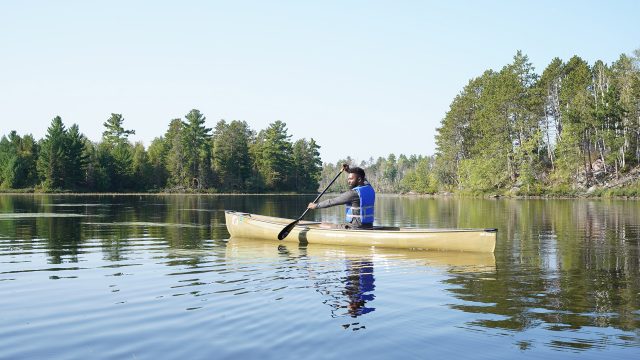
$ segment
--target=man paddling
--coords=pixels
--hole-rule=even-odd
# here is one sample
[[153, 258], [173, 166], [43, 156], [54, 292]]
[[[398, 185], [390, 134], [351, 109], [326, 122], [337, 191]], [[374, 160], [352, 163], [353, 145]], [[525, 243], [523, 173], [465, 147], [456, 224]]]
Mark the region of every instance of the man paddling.
[[308, 209], [319, 209], [346, 204], [345, 217], [346, 224], [339, 224], [339, 228], [352, 229], [370, 229], [373, 227], [374, 217], [375, 192], [370, 183], [366, 180], [364, 170], [359, 167], [350, 168], [346, 165], [343, 165], [348, 173], [347, 181], [350, 189], [337, 197], [317, 203], [308, 203]]

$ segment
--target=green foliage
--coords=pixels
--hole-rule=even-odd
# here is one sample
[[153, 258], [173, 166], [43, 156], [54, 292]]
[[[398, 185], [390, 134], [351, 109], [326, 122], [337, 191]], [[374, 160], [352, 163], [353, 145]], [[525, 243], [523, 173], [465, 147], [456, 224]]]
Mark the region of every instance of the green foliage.
[[38, 146], [31, 134], [20, 137], [14, 130], [7, 136], [3, 136], [0, 140], [0, 189], [11, 189], [32, 187], [38, 182], [36, 164], [38, 153]]
[[459, 182], [458, 170], [461, 160], [468, 158], [477, 138], [476, 134], [471, 130], [471, 124], [475, 123], [477, 118], [476, 108], [478, 109], [484, 85], [494, 73], [492, 72], [486, 72], [483, 76], [472, 80], [466, 85], [461, 93], [455, 97], [445, 117], [442, 121], [442, 126], [437, 129], [437, 133], [435, 139], [437, 150], [435, 173], [438, 181], [443, 187], [451, 188], [457, 186]]
[[210, 141], [211, 137], [211, 128], [207, 128], [204, 124], [206, 119], [202, 113], [196, 109], [192, 109], [185, 117], [187, 119], [181, 133], [182, 149], [184, 156], [184, 177], [181, 182], [193, 188], [205, 188], [210, 184], [212, 175], [211, 172], [211, 145]]
[[287, 191], [310, 192], [317, 190], [322, 168], [319, 152], [320, 147], [314, 140], [301, 139], [292, 144], [284, 122], [276, 121], [257, 136], [245, 121], [219, 121], [213, 134], [206, 124], [206, 118], [199, 110], [193, 108], [184, 119], [172, 119], [164, 136], [155, 138], [147, 149], [140, 142], [133, 144], [127, 138], [136, 131], [124, 129], [124, 116], [113, 113], [103, 124], [105, 128], [101, 141], [97, 143], [90, 142], [75, 124], [67, 129], [60, 117], [54, 117], [45, 137], [37, 143], [31, 135], [20, 136], [14, 131], [0, 138], [0, 190], [34, 189], [45, 191], [83, 191], [106, 192], [143, 191], [253, 192], [258, 191]]
[[189, 187], [189, 180], [187, 172], [187, 157], [183, 139], [183, 130], [185, 126], [183, 122], [179, 119], [173, 119], [170, 123], [167, 131], [165, 135], [165, 141], [168, 153], [166, 163], [169, 176], [168, 186]]
[[495, 176], [501, 172], [498, 166], [498, 163], [491, 158], [481, 158], [477, 157], [473, 159], [466, 159], [461, 161], [459, 170], [460, 180], [460, 188], [464, 190], [479, 191], [488, 191], [502, 187], [501, 185], [504, 181], [506, 174], [503, 173], [501, 178]]
[[75, 190], [84, 186], [86, 182], [86, 170], [89, 156], [87, 153], [85, 146], [87, 140], [85, 136], [80, 133], [78, 125], [74, 124], [69, 129], [67, 135], [67, 149], [68, 169], [65, 181], [65, 188]]
[[300, 139], [293, 144], [292, 154], [293, 156], [293, 164], [292, 185], [296, 192], [313, 192], [318, 189], [322, 164], [319, 151], [320, 147], [313, 138], [308, 141], [306, 139]]
[[420, 159], [416, 164], [414, 169], [408, 170], [400, 182], [401, 186], [404, 191], [414, 192], [422, 194], [432, 194], [438, 191], [438, 187], [436, 175], [433, 170], [434, 164], [434, 159], [425, 157]]
[[251, 187], [251, 159], [249, 151], [249, 147], [253, 140], [254, 134], [245, 121], [239, 121], [235, 120], [228, 124], [225, 120], [220, 120], [216, 125], [212, 140], [213, 144], [212, 148], [213, 168], [218, 180], [220, 188], [226, 191], [239, 191]]
[[[76, 125], [66, 128], [59, 116], [53, 119], [43, 140], [36, 142], [30, 134], [21, 137], [14, 132], [0, 138], [0, 189], [36, 187], [45, 190], [105, 191], [143, 191], [152, 190], [229, 192], [284, 191], [310, 192], [326, 187], [344, 163], [365, 168], [367, 178], [380, 193], [402, 192], [433, 193], [440, 191], [550, 196], [575, 194], [611, 179], [616, 179], [640, 164], [640, 49], [631, 56], [623, 55], [610, 65], [598, 60], [592, 66], [576, 55], [566, 62], [555, 57], [539, 76], [525, 55], [518, 50], [510, 63], [497, 70], [488, 70], [468, 82], [453, 100], [435, 136], [436, 152], [433, 157], [394, 155], [359, 162], [349, 157], [334, 163], [321, 164], [318, 144], [312, 139], [291, 140], [285, 122], [276, 121], [257, 133], [243, 121], [219, 121], [213, 130], [206, 126], [206, 117], [195, 108], [182, 119], [172, 119], [164, 135], [155, 139], [146, 150], [141, 142], [134, 145], [127, 139], [134, 131], [125, 129], [123, 115], [112, 113], [104, 124], [105, 129], [100, 143], [89, 142]], [[597, 196], [638, 193], [634, 187], [624, 189], [591, 192]], [[338, 181], [331, 191], [347, 190], [346, 181]]]
[[266, 130], [262, 130], [258, 135], [256, 141], [252, 147], [251, 151], [254, 157], [254, 170], [263, 185], [265, 190], [276, 191], [282, 191], [291, 189], [291, 183], [293, 166], [292, 155], [293, 147], [285, 123], [279, 120], [270, 124]]
[[594, 164], [598, 162], [599, 171], [618, 174], [640, 164], [640, 72], [638, 59], [623, 55], [610, 66], [598, 60], [592, 67], [576, 55], [565, 64], [558, 58], [553, 59], [541, 76], [536, 75], [526, 56], [518, 51], [512, 62], [497, 72], [490, 70], [470, 82], [453, 101], [436, 135], [437, 150], [434, 171], [440, 189], [453, 189], [483, 192], [514, 188], [523, 193], [544, 192], [544, 188], [555, 189], [568, 185], [586, 188], [603, 180], [596, 179]]
[[141, 142], [137, 142], [133, 148], [132, 165], [133, 175], [135, 180], [133, 183], [133, 188], [138, 191], [142, 191], [153, 187], [153, 167], [150, 161], [148, 153]]
[[112, 114], [110, 118], [103, 124], [106, 129], [103, 133], [102, 143], [98, 145], [98, 159], [99, 187], [101, 191], [126, 191], [135, 189], [135, 182], [133, 162], [133, 146], [128, 140], [128, 136], [136, 132], [132, 130], [126, 130], [122, 127], [124, 120], [121, 114]]
[[148, 149], [148, 158], [150, 169], [150, 177], [148, 180], [148, 184], [151, 189], [161, 189], [166, 185], [169, 177], [169, 173], [167, 167], [168, 154], [170, 149], [169, 144], [164, 137], [158, 137], [153, 140]]
[[56, 116], [52, 121], [48, 129], [45, 138], [40, 144], [41, 151], [37, 163], [37, 169], [40, 176], [44, 181], [42, 185], [44, 189], [63, 189], [65, 185], [65, 177], [69, 171], [68, 163], [67, 142], [67, 131], [60, 117]]
[[[371, 158], [367, 161], [363, 161], [359, 163], [350, 157], [339, 161], [334, 164], [328, 162], [323, 165], [319, 187], [321, 189], [325, 188], [340, 170], [343, 164], [347, 164], [352, 167], [359, 166], [365, 170], [366, 178], [379, 193], [397, 193], [404, 192], [427, 193], [435, 193], [438, 189], [438, 184], [434, 170], [435, 159], [431, 157], [425, 157], [413, 155], [409, 156], [390, 154], [387, 158], [381, 157], [375, 160]], [[348, 189], [345, 176], [343, 181], [338, 181], [332, 186], [331, 191], [336, 192], [342, 192]]]
[[622, 188], [618, 188], [606, 189], [599, 190], [594, 193], [595, 196], [605, 197], [609, 198], [610, 197], [621, 197], [640, 198], [640, 181]]
[[113, 191], [117, 187], [112, 184], [113, 179], [117, 177], [114, 173], [114, 165], [110, 147], [105, 143], [99, 143], [95, 150], [95, 157], [94, 184], [94, 189], [99, 192]]
[[118, 143], [126, 142], [129, 135], [135, 134], [135, 130], [126, 130], [122, 127], [124, 120], [122, 114], [118, 114], [112, 113], [111, 116], [103, 125], [105, 127], [105, 131], [103, 133], [103, 141], [115, 147]]

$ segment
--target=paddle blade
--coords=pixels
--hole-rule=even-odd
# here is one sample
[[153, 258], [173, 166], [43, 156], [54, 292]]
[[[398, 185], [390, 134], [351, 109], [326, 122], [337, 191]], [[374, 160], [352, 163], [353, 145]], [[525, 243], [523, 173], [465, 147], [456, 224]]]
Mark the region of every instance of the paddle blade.
[[278, 235], [278, 239], [281, 240], [282, 240], [287, 237], [290, 232], [299, 221], [300, 220], [295, 220], [284, 228]]

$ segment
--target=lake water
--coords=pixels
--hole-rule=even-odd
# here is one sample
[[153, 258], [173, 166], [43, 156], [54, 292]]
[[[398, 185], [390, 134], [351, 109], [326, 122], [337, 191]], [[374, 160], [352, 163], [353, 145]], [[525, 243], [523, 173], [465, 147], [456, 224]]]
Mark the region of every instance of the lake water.
[[[0, 195], [0, 359], [226, 359], [322, 359], [345, 358], [382, 359], [400, 358], [499, 359], [525, 358], [566, 359], [634, 359], [640, 357], [640, 202], [604, 200], [494, 200], [379, 196], [376, 206], [377, 224], [416, 227], [495, 227], [499, 229], [495, 255], [302, 245], [272, 241], [230, 240], [224, 224], [224, 209], [295, 218], [315, 196], [118, 196]], [[341, 209], [331, 208], [308, 214], [308, 220], [341, 221]]]

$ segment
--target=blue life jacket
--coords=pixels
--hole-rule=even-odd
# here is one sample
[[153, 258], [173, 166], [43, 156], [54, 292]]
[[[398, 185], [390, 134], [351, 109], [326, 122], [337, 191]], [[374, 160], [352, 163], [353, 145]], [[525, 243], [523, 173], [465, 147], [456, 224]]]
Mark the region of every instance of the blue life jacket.
[[370, 184], [365, 185], [352, 188], [358, 193], [360, 200], [360, 207], [354, 207], [350, 204], [346, 204], [346, 222], [351, 223], [354, 218], [359, 218], [362, 224], [372, 224], [374, 221], [374, 214], [375, 192]]

